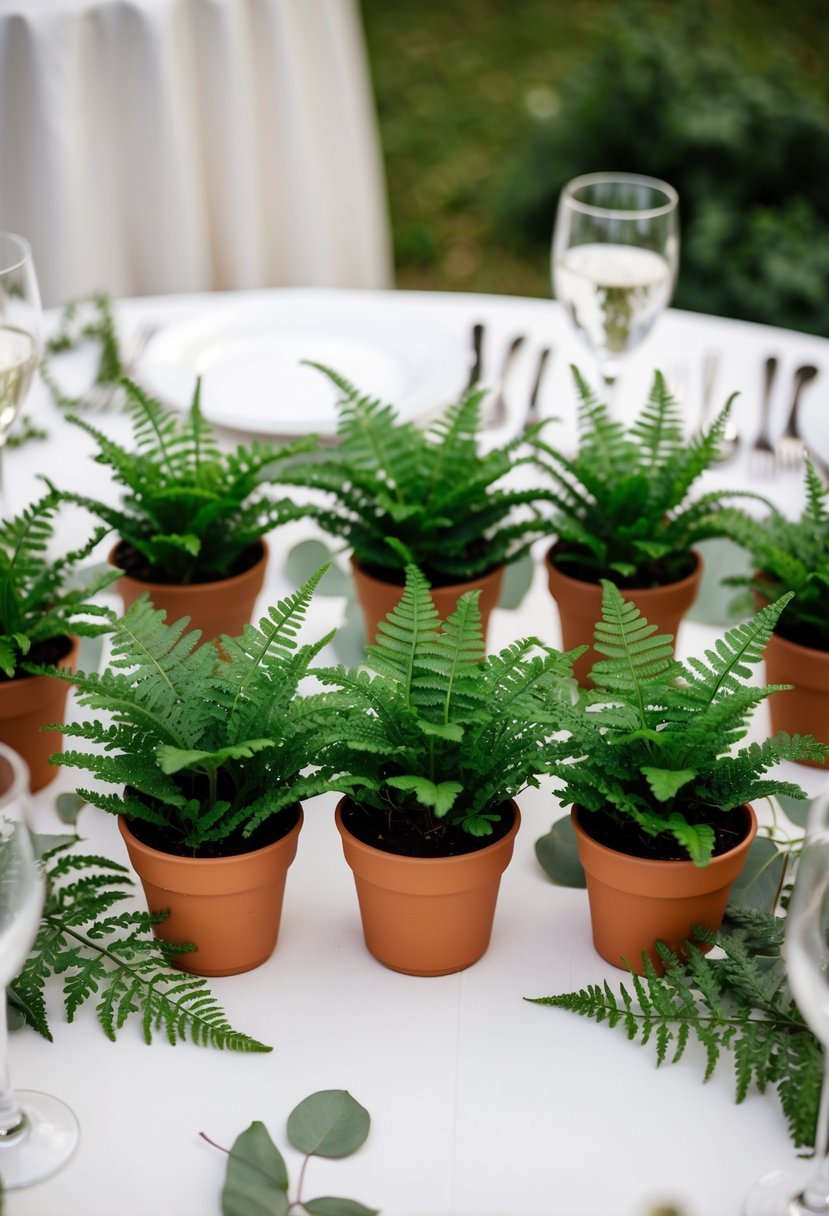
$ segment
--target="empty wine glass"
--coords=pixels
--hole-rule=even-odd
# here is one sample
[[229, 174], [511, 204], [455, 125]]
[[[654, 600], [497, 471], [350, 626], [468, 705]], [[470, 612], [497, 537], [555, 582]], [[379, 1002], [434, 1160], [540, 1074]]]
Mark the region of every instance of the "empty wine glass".
[[42, 349], [42, 313], [38, 284], [30, 246], [24, 238], [9, 232], [0, 232], [0, 510], [5, 515], [4, 487], [2, 459], [9, 431], [27, 396]]
[[596, 360], [606, 389], [615, 384], [623, 357], [642, 342], [672, 297], [677, 271], [679, 246], [676, 190], [668, 184], [653, 178], [621, 173], [596, 173], [572, 179], [561, 191], [552, 242], [552, 276], [554, 292]]
[[[0, 743], [0, 983], [4, 989], [21, 968], [36, 936], [44, 900], [44, 881], [33, 852], [28, 823], [30, 797], [28, 772], [24, 761], [10, 748]], [[9, 1079], [6, 1009], [4, 1000], [0, 1009], [0, 1175], [4, 1189], [19, 1188], [41, 1180], [58, 1170], [70, 1157], [79, 1139], [78, 1123], [72, 1111], [56, 1097], [35, 1091], [12, 1091]]]
[[[785, 952], [789, 985], [800, 1012], [825, 1049], [829, 1049], [829, 793], [828, 789], [813, 804], [808, 823], [806, 844], [799, 862], [795, 886], [787, 917]], [[815, 1216], [829, 1212], [829, 1080], [824, 1075], [816, 1132], [815, 1157], [812, 1161], [799, 1160], [790, 1167], [776, 1170], [764, 1176], [750, 1191], [744, 1207], [744, 1216]]]

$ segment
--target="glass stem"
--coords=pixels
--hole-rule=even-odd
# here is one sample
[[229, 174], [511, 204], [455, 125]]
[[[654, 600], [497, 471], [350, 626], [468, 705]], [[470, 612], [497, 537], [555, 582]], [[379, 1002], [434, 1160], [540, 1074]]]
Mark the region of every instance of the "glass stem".
[[825, 1073], [822, 1087], [816, 1133], [815, 1151], [817, 1159], [815, 1169], [803, 1191], [802, 1200], [807, 1212], [824, 1213], [829, 1212], [829, 1077]]
[[0, 1145], [7, 1142], [23, 1130], [25, 1121], [19, 1108], [10, 1084], [8, 1052], [7, 999], [4, 989], [2, 1002], [0, 1006]]

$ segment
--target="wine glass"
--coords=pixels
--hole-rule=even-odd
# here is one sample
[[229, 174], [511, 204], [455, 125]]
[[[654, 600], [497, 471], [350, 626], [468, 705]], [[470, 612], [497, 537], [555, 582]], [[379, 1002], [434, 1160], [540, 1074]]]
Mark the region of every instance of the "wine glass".
[[0, 232], [0, 510], [5, 516], [4, 485], [2, 467], [3, 450], [11, 427], [28, 393], [42, 350], [42, 313], [38, 284], [30, 246], [24, 238], [9, 232]]
[[[799, 862], [795, 886], [787, 917], [785, 953], [790, 988], [800, 1011], [825, 1049], [829, 1050], [829, 792], [828, 788], [814, 803], [810, 813], [805, 846]], [[761, 1178], [750, 1191], [744, 1206], [744, 1216], [814, 1216], [829, 1212], [829, 1077], [824, 1075], [816, 1131], [815, 1159], [808, 1161], [800, 1160], [790, 1167], [773, 1171]]]
[[[44, 881], [33, 852], [27, 821], [30, 803], [28, 770], [23, 760], [10, 748], [0, 743], [0, 982], [4, 990], [25, 960], [37, 933], [44, 900]], [[78, 1123], [72, 1111], [56, 1097], [36, 1091], [12, 1091], [9, 1080], [6, 1009], [4, 1000], [0, 1009], [0, 1176], [4, 1189], [16, 1189], [41, 1180], [59, 1169], [69, 1159], [79, 1139]]]
[[595, 173], [573, 179], [561, 190], [552, 241], [552, 276], [554, 292], [596, 360], [606, 389], [614, 386], [624, 356], [643, 341], [672, 296], [678, 265], [679, 242], [677, 221], [678, 197], [675, 188], [657, 179], [626, 173]]

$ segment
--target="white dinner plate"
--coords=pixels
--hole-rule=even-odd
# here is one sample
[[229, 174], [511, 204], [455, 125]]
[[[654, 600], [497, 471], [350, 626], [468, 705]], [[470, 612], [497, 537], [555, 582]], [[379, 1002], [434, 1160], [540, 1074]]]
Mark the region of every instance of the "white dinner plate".
[[151, 342], [141, 361], [141, 382], [170, 407], [185, 409], [190, 405], [197, 376], [202, 376], [202, 410], [210, 422], [264, 435], [332, 434], [336, 431], [338, 390], [319, 370], [303, 365], [306, 359], [331, 367], [362, 392], [393, 404], [405, 421], [446, 406], [461, 394], [469, 372], [469, 355], [462, 343], [423, 313], [396, 302], [347, 293], [341, 297], [288, 292], [277, 297], [220, 306], [197, 317], [164, 327]]

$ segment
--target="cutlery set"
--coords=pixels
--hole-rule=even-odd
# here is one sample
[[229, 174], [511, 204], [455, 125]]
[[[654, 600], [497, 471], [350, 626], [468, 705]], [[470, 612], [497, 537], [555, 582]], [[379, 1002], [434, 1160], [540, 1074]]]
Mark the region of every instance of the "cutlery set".
[[[773, 395], [778, 369], [778, 358], [772, 355], [765, 360], [759, 407], [759, 427], [748, 451], [750, 469], [755, 476], [771, 477], [779, 470], [798, 470], [808, 449], [800, 430], [800, 408], [803, 391], [818, 377], [818, 368], [810, 364], [798, 365], [793, 374], [786, 420], [782, 431], [776, 439], [772, 438], [771, 423]], [[526, 343], [526, 335], [518, 334], [509, 341], [496, 379], [485, 402], [484, 423], [488, 429], [499, 429], [509, 421], [505, 391], [516, 357]], [[704, 433], [710, 421], [719, 365], [719, 354], [713, 350], [704, 354], [701, 375], [700, 410], [696, 433]], [[521, 427], [526, 429], [540, 420], [539, 395], [552, 350], [543, 346], [538, 352], [536, 366]], [[473, 360], [467, 387], [481, 382], [485, 326], [477, 322], [472, 329]], [[722, 440], [718, 463], [726, 464], [737, 456], [741, 446], [741, 437], [734, 422], [729, 422]], [[829, 471], [826, 462], [813, 452], [809, 455], [816, 467], [826, 476]]]
[[750, 449], [750, 466], [755, 474], [762, 476], [772, 476], [778, 469], [787, 470], [797, 470], [802, 466], [804, 455], [809, 454], [818, 469], [826, 469], [823, 460], [814, 453], [809, 453], [800, 431], [799, 415], [801, 399], [804, 388], [818, 376], [818, 368], [809, 364], [799, 366], [794, 370], [786, 420], [782, 431], [775, 441], [770, 434], [771, 405], [774, 385], [778, 369], [778, 359], [774, 356], [768, 356], [764, 363], [763, 386], [761, 398], [759, 428]]

